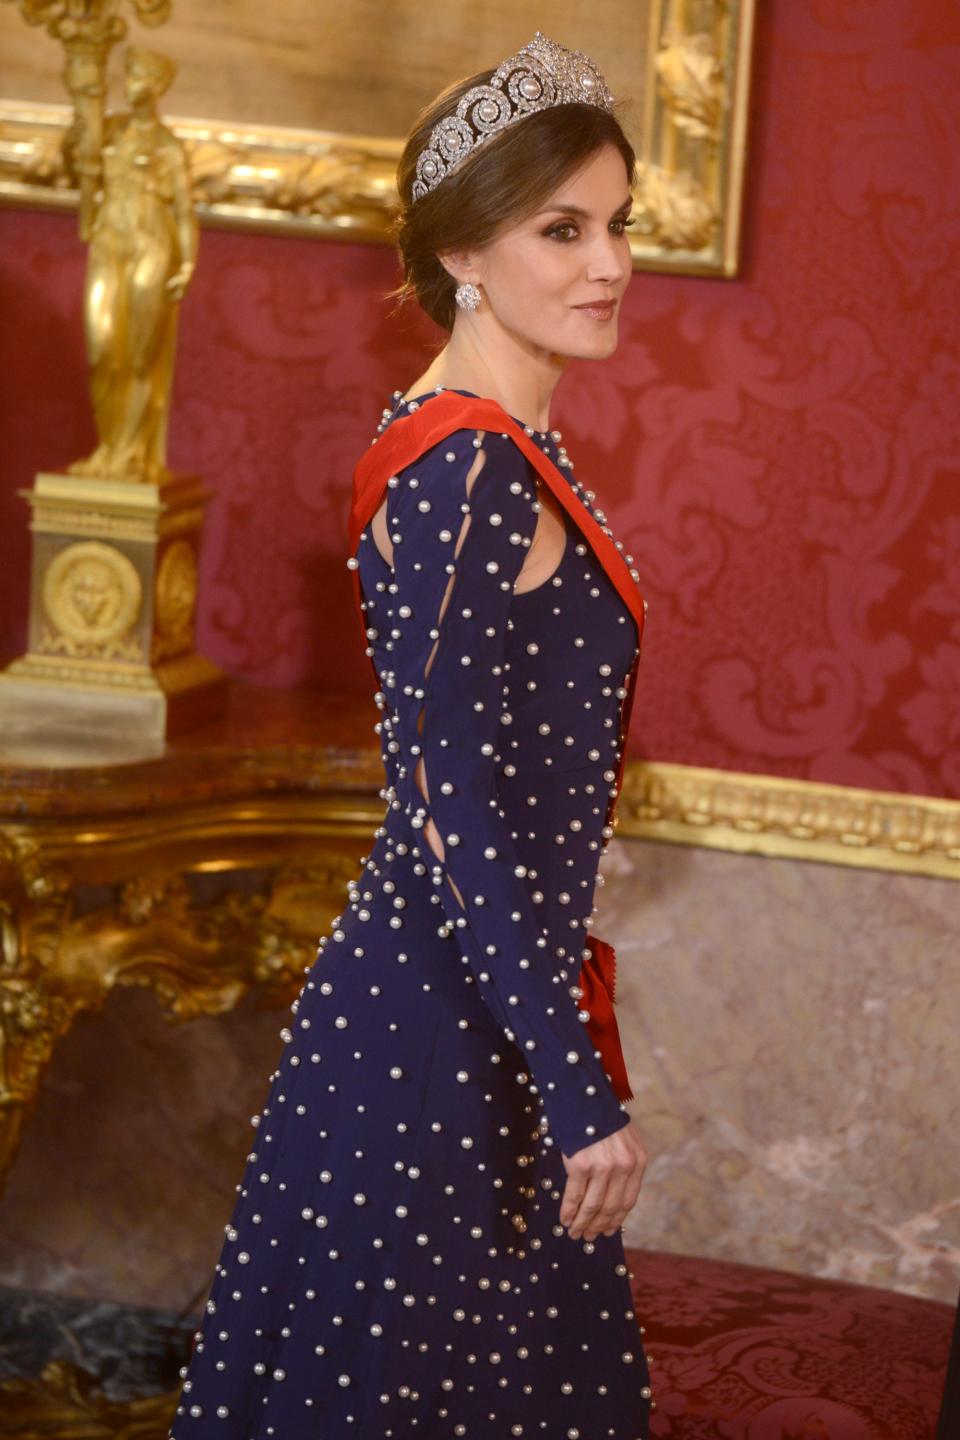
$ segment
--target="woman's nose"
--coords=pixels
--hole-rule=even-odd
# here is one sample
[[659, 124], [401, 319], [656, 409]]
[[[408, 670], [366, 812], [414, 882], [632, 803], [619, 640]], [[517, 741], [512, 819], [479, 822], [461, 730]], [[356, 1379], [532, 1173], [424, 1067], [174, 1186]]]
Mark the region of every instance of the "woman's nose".
[[628, 247], [624, 244], [622, 236], [616, 236], [606, 233], [598, 238], [591, 250], [590, 261], [587, 268], [587, 280], [592, 283], [605, 283], [612, 284], [621, 282], [628, 269], [631, 259]]

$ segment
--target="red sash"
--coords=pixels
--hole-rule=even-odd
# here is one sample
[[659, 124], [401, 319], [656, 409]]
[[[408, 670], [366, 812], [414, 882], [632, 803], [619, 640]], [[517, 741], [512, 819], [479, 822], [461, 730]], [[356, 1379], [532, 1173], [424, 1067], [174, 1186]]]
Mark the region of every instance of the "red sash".
[[592, 954], [582, 964], [578, 984], [585, 991], [579, 1002], [580, 1007], [590, 1010], [591, 1018], [587, 1022], [587, 1030], [600, 1053], [604, 1069], [609, 1073], [613, 1090], [621, 1101], [628, 1101], [633, 1098], [626, 1070], [614, 1008], [615, 999], [616, 961], [614, 947], [594, 935], [588, 934], [585, 938]]
[[[636, 622], [639, 647], [645, 622], [642, 596], [621, 553], [573, 491], [565, 477], [526, 431], [494, 399], [463, 396], [453, 390], [443, 390], [413, 411], [394, 419], [361, 457], [354, 470], [352, 502], [348, 527], [349, 555], [356, 556], [361, 534], [383, 499], [388, 480], [455, 431], [466, 427], [510, 435], [584, 536]], [[620, 1100], [631, 1099], [614, 1011], [615, 959], [613, 948], [593, 935], [586, 935], [591, 957], [583, 963], [578, 982], [585, 993], [579, 1004], [592, 1012], [587, 1028]], [[605, 825], [617, 827], [616, 805], [623, 779], [627, 739], [639, 665], [633, 664], [621, 713], [621, 760], [606, 812]], [[352, 569], [355, 603], [366, 647], [366, 635], [358, 568]], [[379, 678], [371, 655], [375, 681], [379, 689]]]

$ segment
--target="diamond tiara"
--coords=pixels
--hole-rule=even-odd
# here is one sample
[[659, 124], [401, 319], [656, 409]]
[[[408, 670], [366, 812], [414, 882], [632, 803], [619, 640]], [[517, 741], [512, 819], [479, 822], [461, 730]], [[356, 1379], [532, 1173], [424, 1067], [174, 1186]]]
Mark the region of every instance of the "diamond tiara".
[[412, 192], [412, 204], [427, 194], [461, 166], [471, 152], [506, 127], [532, 113], [560, 104], [581, 103], [611, 111], [614, 101], [598, 68], [586, 55], [552, 41], [538, 30], [533, 40], [500, 64], [488, 83], [470, 88], [459, 100], [455, 114], [444, 117], [434, 126], [427, 144], [418, 157]]

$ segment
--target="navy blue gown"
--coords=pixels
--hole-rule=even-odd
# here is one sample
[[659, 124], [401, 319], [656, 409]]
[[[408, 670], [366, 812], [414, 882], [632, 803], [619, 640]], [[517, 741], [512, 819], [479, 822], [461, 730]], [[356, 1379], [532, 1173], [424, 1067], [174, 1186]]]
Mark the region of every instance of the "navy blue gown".
[[[576, 984], [606, 842], [605, 814], [619, 760], [621, 707], [638, 650], [637, 624], [577, 528], [565, 515], [566, 549], [552, 576], [531, 590], [512, 591], [537, 523], [539, 477], [509, 435], [459, 429], [390, 480], [387, 492], [393, 566], [380, 555], [368, 524], [351, 567], [359, 567], [367, 639], [380, 682], [378, 726], [385, 775], [383, 820], [280, 1033], [284, 1043], [255, 1132], [169, 1433], [176, 1440], [512, 1440], [647, 1440], [651, 1402], [649, 1375], [620, 1235], [571, 1239], [558, 1221], [566, 1175], [561, 1159], [629, 1123], [579, 1015]], [[601, 523], [554, 432], [527, 429]], [[396, 391], [377, 432], [436, 392], [405, 402]], [[443, 842], [442, 859], [423, 828], [430, 818]], [[466, 486], [481, 447], [483, 466]]]

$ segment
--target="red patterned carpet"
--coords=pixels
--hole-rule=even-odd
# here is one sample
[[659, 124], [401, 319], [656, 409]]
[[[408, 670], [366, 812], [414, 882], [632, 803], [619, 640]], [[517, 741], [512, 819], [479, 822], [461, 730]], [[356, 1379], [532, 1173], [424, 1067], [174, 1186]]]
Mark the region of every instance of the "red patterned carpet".
[[648, 1250], [627, 1249], [636, 1305], [651, 1360], [651, 1381], [656, 1402], [650, 1436], [682, 1440], [933, 1440], [944, 1383], [954, 1312], [947, 1304], [891, 1291], [764, 1268]]

